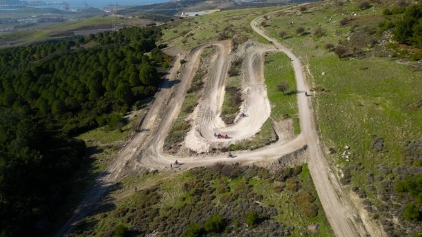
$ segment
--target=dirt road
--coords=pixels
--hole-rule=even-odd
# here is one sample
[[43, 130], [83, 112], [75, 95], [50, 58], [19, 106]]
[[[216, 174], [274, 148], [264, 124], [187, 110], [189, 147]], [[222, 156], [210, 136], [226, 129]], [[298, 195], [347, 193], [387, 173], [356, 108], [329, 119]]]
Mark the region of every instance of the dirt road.
[[[206, 166], [215, 164], [217, 162], [241, 162], [245, 163], [254, 162], [262, 160], [275, 160], [283, 156], [294, 152], [306, 146], [303, 138], [300, 134], [294, 140], [279, 140], [278, 142], [266, 147], [252, 151], [240, 151], [236, 153], [236, 158], [232, 159], [227, 159], [227, 154], [209, 155], [204, 154], [196, 157], [177, 157], [162, 153], [164, 140], [179, 112], [186, 94], [187, 87], [193, 78], [198, 67], [200, 54], [204, 48], [209, 45], [204, 45], [193, 50], [186, 60], [190, 63], [182, 73], [181, 77], [183, 80], [179, 88], [173, 92], [172, 97], [162, 111], [160, 117], [164, 119], [152, 129], [155, 136], [146, 142], [138, 158], [138, 163], [135, 165], [161, 170], [170, 169], [170, 163], [174, 163], [176, 159], [184, 165], [176, 167], [182, 170], [200, 166]], [[212, 63], [216, 69], [212, 75], [212, 80], [209, 81], [210, 85], [205, 85], [206, 88], [211, 87], [209, 94], [205, 95], [203, 106], [198, 106], [195, 120], [200, 121], [193, 130], [195, 140], [202, 140], [202, 143], [209, 142], [233, 142], [240, 133], [245, 137], [254, 135], [269, 116], [270, 109], [268, 103], [268, 111], [264, 114], [261, 109], [269, 101], [266, 94], [265, 85], [257, 86], [255, 90], [260, 92], [258, 96], [250, 99], [248, 107], [252, 113], [248, 119], [262, 122], [254, 123], [254, 129], [248, 129], [243, 123], [239, 123], [233, 126], [226, 126], [222, 122], [217, 126], [215, 121], [219, 121], [219, 111], [221, 111], [221, 90], [224, 90], [224, 83], [218, 82], [219, 78], [224, 78], [227, 68], [227, 61], [226, 57], [230, 45], [228, 41], [212, 43], [217, 47], [218, 56]], [[223, 140], [218, 140], [213, 136], [214, 132], [219, 132], [230, 135], [233, 139]], [[253, 49], [250, 58], [253, 62], [258, 52], [262, 54], [267, 51], [275, 49], [261, 48], [258, 50]], [[255, 77], [251, 76], [254, 80], [263, 81], [262, 76]], [[263, 69], [263, 61], [259, 63]], [[254, 98], [258, 103], [253, 103]], [[265, 99], [258, 99], [265, 96]], [[254, 109], [259, 112], [253, 112]], [[216, 103], [212, 105], [209, 103]]]
[[316, 122], [313, 113], [311, 97], [304, 94], [310, 91], [305, 79], [305, 75], [303, 71], [303, 67], [299, 58], [289, 49], [275, 39], [269, 37], [261, 29], [257, 27], [262, 18], [257, 18], [251, 22], [252, 29], [274, 44], [280, 50], [291, 58], [295, 73], [298, 93], [298, 103], [300, 118], [300, 123], [302, 134], [308, 146], [309, 154], [308, 163], [311, 175], [327, 218], [336, 236], [344, 237], [345, 236], [366, 236], [367, 233], [354, 208], [341, 188], [326, 159], [323, 152], [316, 126]]
[[[221, 44], [216, 44], [218, 51], [218, 56], [215, 62], [215, 67], [211, 68], [210, 76], [211, 80], [205, 86], [205, 94], [202, 98], [197, 108], [197, 115], [192, 118], [193, 122], [193, 127], [185, 139], [185, 146], [190, 149], [199, 153], [204, 152], [208, 152], [212, 146], [234, 144], [259, 132], [263, 124], [270, 116], [271, 110], [264, 81], [263, 73], [263, 59], [262, 55], [266, 52], [275, 50], [272, 48], [266, 48], [263, 46], [258, 47], [251, 44], [241, 54], [245, 57], [244, 64], [247, 71], [244, 76], [243, 90], [244, 94], [244, 99], [241, 110], [233, 125], [227, 126], [222, 120], [220, 116], [225, 92], [225, 87], [227, 76], [227, 67], [229, 63], [228, 47]], [[230, 139], [219, 139], [213, 135], [218, 134], [228, 135]], [[242, 112], [246, 116], [241, 116]]]
[[[343, 193], [327, 163], [320, 145], [310, 98], [305, 96], [304, 92], [308, 90], [300, 61], [290, 50], [267, 36], [255, 26], [260, 19], [251, 22], [252, 28], [264, 37], [274, 42], [275, 46], [249, 45], [245, 47], [244, 88], [244, 102], [241, 112], [247, 113], [249, 117], [237, 119], [234, 125], [228, 126], [221, 121], [220, 117], [222, 101], [224, 96], [226, 75], [229, 64], [230, 42], [226, 41], [212, 43], [216, 48], [217, 53], [211, 62], [210, 79], [205, 86], [206, 92], [194, 113], [192, 129], [185, 140], [185, 145], [193, 150], [203, 154], [192, 157], [177, 157], [162, 153], [164, 140], [179, 113], [188, 89], [199, 66], [199, 59], [203, 49], [211, 44], [204, 45], [193, 49], [184, 55], [178, 56], [166, 79], [142, 123], [139, 130], [120, 152], [106, 172], [97, 179], [97, 184], [92, 187], [67, 223], [58, 231], [57, 236], [64, 236], [72, 231], [76, 223], [88, 214], [102, 198], [109, 189], [113, 185], [129, 172], [143, 168], [162, 170], [170, 169], [170, 164], [177, 160], [183, 164], [172, 168], [184, 170], [199, 166], [208, 166], [220, 162], [231, 162], [252, 163], [260, 161], [274, 161], [285, 155], [293, 153], [307, 146], [309, 157], [309, 167], [320, 199], [327, 217], [334, 231], [337, 236], [365, 236], [366, 232], [359, 220], [354, 210]], [[269, 51], [282, 51], [293, 59], [292, 63], [295, 71], [298, 89], [298, 100], [302, 133], [292, 139], [282, 139], [268, 146], [252, 151], [238, 151], [235, 158], [227, 158], [227, 154], [210, 155], [206, 154], [211, 144], [225, 142], [229, 144], [250, 137], [257, 133], [270, 114], [271, 110], [264, 81], [263, 72], [264, 65], [263, 54]], [[228, 134], [232, 139], [218, 140], [214, 137], [214, 133]], [[182, 67], [179, 62], [183, 58], [187, 61]]]

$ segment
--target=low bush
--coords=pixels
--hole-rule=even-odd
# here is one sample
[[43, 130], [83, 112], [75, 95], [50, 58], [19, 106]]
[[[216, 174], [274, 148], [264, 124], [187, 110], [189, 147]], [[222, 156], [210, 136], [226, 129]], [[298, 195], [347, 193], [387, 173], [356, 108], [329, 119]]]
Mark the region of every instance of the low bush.
[[364, 1], [360, 3], [358, 7], [359, 7], [359, 9], [363, 10], [367, 9], [371, 7], [370, 3], [366, 1]]
[[299, 182], [293, 179], [290, 178], [286, 180], [286, 189], [292, 192], [297, 192], [299, 190], [300, 186]]
[[421, 220], [422, 217], [421, 212], [420, 212], [418, 207], [413, 203], [412, 203], [407, 204], [407, 205], [402, 213], [403, 217], [408, 221], [410, 221], [414, 222], [420, 220]]
[[319, 209], [317, 205], [314, 203], [309, 204], [308, 206], [300, 208], [301, 207], [299, 207], [301, 211], [305, 216], [309, 218], [313, 218], [317, 216], [318, 214]]
[[256, 227], [258, 224], [259, 219], [258, 215], [256, 211], [251, 211], [253, 212], [249, 212], [246, 219], [246, 224], [251, 227]]
[[115, 237], [127, 237], [129, 236], [129, 232], [127, 227], [122, 224], [119, 224], [116, 228], [114, 234]]
[[402, 181], [397, 181], [395, 186], [394, 189], [396, 192], [403, 193], [405, 192], [410, 194], [415, 200], [416, 202], [421, 203], [422, 203], [422, 174], [415, 175], [411, 174], [413, 175], [409, 175]]
[[321, 26], [320, 26], [315, 30], [314, 35], [314, 36], [319, 37], [324, 36], [325, 33]]
[[333, 44], [329, 43], [325, 45], [325, 49], [328, 49], [329, 51], [333, 50], [335, 46]]
[[280, 83], [277, 86], [277, 90], [283, 92], [284, 95], [289, 89], [290, 87], [290, 84], [286, 81], [284, 81]]
[[304, 33], [305, 31], [306, 30], [302, 27], [300, 27], [296, 29], [296, 33], [300, 35]]
[[293, 168], [293, 170], [292, 175], [295, 176], [299, 175], [302, 171], [302, 166], [300, 165], [296, 166]]
[[339, 45], [334, 49], [334, 53], [340, 58], [342, 58], [347, 52], [347, 48], [343, 46]]
[[187, 233], [185, 236], [186, 237], [197, 237], [201, 236], [202, 232], [203, 234], [203, 229], [201, 225], [199, 224], [191, 224], [193, 225], [189, 226]]
[[305, 193], [301, 193], [295, 196], [295, 201], [299, 209], [302, 213], [304, 215], [307, 217], [312, 218], [318, 215], [318, 213], [319, 207], [314, 203], [316, 199], [313, 195], [307, 192], [303, 192]]
[[352, 19], [348, 18], [349, 17], [344, 17], [343, 19], [339, 21], [340, 25], [343, 26], [349, 23]]
[[205, 231], [209, 233], [215, 233], [213, 234], [220, 233], [224, 230], [224, 225], [222, 217], [218, 214], [214, 214], [212, 217], [205, 222], [204, 227]]

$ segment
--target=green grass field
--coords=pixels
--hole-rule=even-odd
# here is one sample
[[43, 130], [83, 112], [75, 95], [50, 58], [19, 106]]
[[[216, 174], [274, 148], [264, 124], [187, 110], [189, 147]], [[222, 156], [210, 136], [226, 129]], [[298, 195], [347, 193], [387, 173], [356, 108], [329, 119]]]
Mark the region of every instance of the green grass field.
[[[300, 134], [300, 123], [298, 117], [298, 112], [296, 90], [296, 84], [294, 72], [289, 57], [282, 53], [270, 53], [265, 57], [266, 63], [264, 72], [265, 78], [265, 82], [267, 86], [267, 90], [269, 99], [272, 105], [271, 118], [277, 121], [283, 120], [283, 115], [288, 114], [292, 119], [294, 127], [295, 134]], [[290, 88], [284, 93], [276, 88], [281, 82], [287, 82]]]
[[[380, 202], [376, 194], [366, 188], [367, 184], [365, 175], [370, 174], [378, 175], [386, 179], [394, 180], [394, 174], [382, 174], [377, 167], [381, 164], [393, 169], [403, 164], [400, 153], [406, 140], [416, 140], [422, 138], [422, 109], [412, 110], [408, 108], [409, 104], [416, 103], [421, 100], [422, 86], [422, 72], [412, 70], [410, 66], [413, 62], [405, 62], [391, 58], [371, 56], [374, 48], [366, 45], [347, 49], [350, 56], [340, 59], [332, 52], [324, 48], [329, 43], [336, 45], [341, 41], [348, 45], [359, 45], [349, 36], [354, 32], [365, 32], [372, 28], [377, 33], [378, 23], [384, 19], [381, 12], [384, 8], [372, 8], [365, 10], [357, 10], [357, 3], [340, 6], [327, 8], [322, 5], [311, 5], [306, 13], [300, 13], [298, 9], [287, 13], [272, 15], [265, 30], [273, 37], [277, 38], [299, 56], [305, 66], [309, 67], [308, 82], [311, 87], [323, 87], [330, 92], [317, 92], [313, 98], [319, 130], [326, 148], [333, 148], [337, 152], [328, 156], [329, 161], [334, 166], [342, 170], [353, 167], [360, 167], [352, 172], [351, 185], [346, 187], [356, 186], [362, 188], [366, 193], [369, 199], [377, 206]], [[372, 149], [371, 145], [376, 138], [384, 138], [384, 148], [382, 152], [378, 152]], [[345, 16], [350, 16], [355, 11], [356, 15], [350, 23], [344, 26], [339, 23]], [[351, 154], [347, 159], [341, 156], [345, 146], [349, 146]], [[320, 25], [326, 34], [317, 38], [314, 33]], [[302, 26], [308, 34], [298, 35], [295, 30]], [[284, 40], [278, 36], [280, 31], [287, 31]], [[378, 183], [374, 183], [377, 190], [382, 189]], [[354, 51], [363, 53], [355, 57]], [[375, 33], [366, 37], [378, 37]]]

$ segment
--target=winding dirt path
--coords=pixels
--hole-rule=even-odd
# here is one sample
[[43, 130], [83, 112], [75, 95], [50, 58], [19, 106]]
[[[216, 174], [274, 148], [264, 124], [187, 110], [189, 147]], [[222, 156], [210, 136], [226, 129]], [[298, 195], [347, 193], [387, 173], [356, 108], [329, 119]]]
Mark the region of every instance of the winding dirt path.
[[[324, 156], [317, 131], [310, 98], [305, 96], [304, 92], [308, 90], [300, 61], [291, 51], [281, 44], [265, 35], [263, 31], [256, 27], [260, 19], [258, 18], [251, 22], [251, 26], [256, 32], [274, 43], [276, 47], [251, 46], [246, 48], [245, 55], [246, 65], [245, 82], [246, 98], [241, 110], [249, 116], [241, 119], [231, 126], [226, 126], [219, 117], [223, 98], [227, 69], [230, 62], [228, 58], [230, 47], [229, 41], [216, 42], [212, 44], [217, 47], [217, 56], [212, 62], [212, 69], [210, 84], [206, 85], [209, 91], [202, 99], [201, 103], [196, 109], [193, 128], [186, 139], [186, 144], [198, 152], [205, 153], [194, 157], [177, 157], [162, 153], [164, 140], [179, 113], [188, 89], [199, 66], [199, 59], [203, 49], [211, 44], [207, 44], [193, 49], [185, 55], [178, 55], [165, 81], [151, 106], [137, 133], [132, 138], [120, 152], [105, 173], [98, 177], [96, 185], [92, 187], [66, 224], [58, 231], [56, 236], [65, 236], [73, 230], [74, 226], [94, 209], [96, 205], [112, 186], [128, 173], [143, 168], [162, 170], [170, 170], [170, 164], [177, 160], [183, 164], [172, 168], [179, 170], [185, 170], [199, 166], [209, 166], [219, 162], [231, 162], [252, 163], [260, 161], [274, 161], [285, 155], [291, 154], [301, 149], [308, 147], [310, 172], [328, 220], [337, 236], [365, 236], [366, 232], [353, 207], [348, 201], [340, 187]], [[292, 64], [295, 71], [298, 92], [298, 101], [302, 133], [290, 140], [280, 140], [268, 146], [252, 151], [238, 151], [235, 158], [228, 159], [227, 154], [207, 155], [210, 143], [223, 141], [215, 139], [214, 133], [228, 134], [232, 138], [222, 142], [231, 143], [254, 135], [269, 116], [271, 110], [268, 100], [263, 75], [263, 54], [269, 51], [280, 51], [285, 53], [293, 59]], [[180, 65], [181, 58], [186, 60], [185, 65]]]
[[[217, 44], [218, 50], [218, 57], [215, 62], [216, 68], [211, 68], [210, 79], [205, 86], [206, 93], [198, 105], [196, 113], [198, 113], [193, 119], [193, 127], [185, 139], [185, 146], [191, 150], [198, 152], [196, 153], [209, 152], [211, 146], [234, 144], [259, 132], [262, 126], [270, 115], [271, 109], [267, 94], [266, 86], [264, 82], [263, 69], [264, 53], [270, 51], [274, 51], [274, 47], [255, 46], [251, 44], [247, 46], [244, 53], [245, 57], [244, 63], [247, 71], [244, 75], [244, 82], [243, 86], [244, 96], [244, 101], [241, 107], [241, 113], [245, 113], [245, 117], [238, 115], [236, 121], [233, 125], [227, 126], [222, 120], [220, 116], [224, 98], [227, 70], [229, 64], [228, 47], [223, 48], [223, 45]], [[221, 134], [228, 135], [230, 139], [218, 139], [213, 134]]]

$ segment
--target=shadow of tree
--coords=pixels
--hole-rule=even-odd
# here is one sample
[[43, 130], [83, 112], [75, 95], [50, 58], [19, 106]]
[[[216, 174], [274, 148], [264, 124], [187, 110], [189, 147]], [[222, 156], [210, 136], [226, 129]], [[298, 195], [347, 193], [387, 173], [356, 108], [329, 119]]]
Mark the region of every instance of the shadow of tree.
[[289, 96], [294, 95], [302, 92], [296, 90], [292, 90], [290, 91], [285, 93], [286, 96]]
[[182, 81], [178, 79], [176, 80], [171, 80], [171, 81], [167, 79], [164, 79], [162, 83], [161, 88], [170, 88], [177, 84], [181, 82]]

